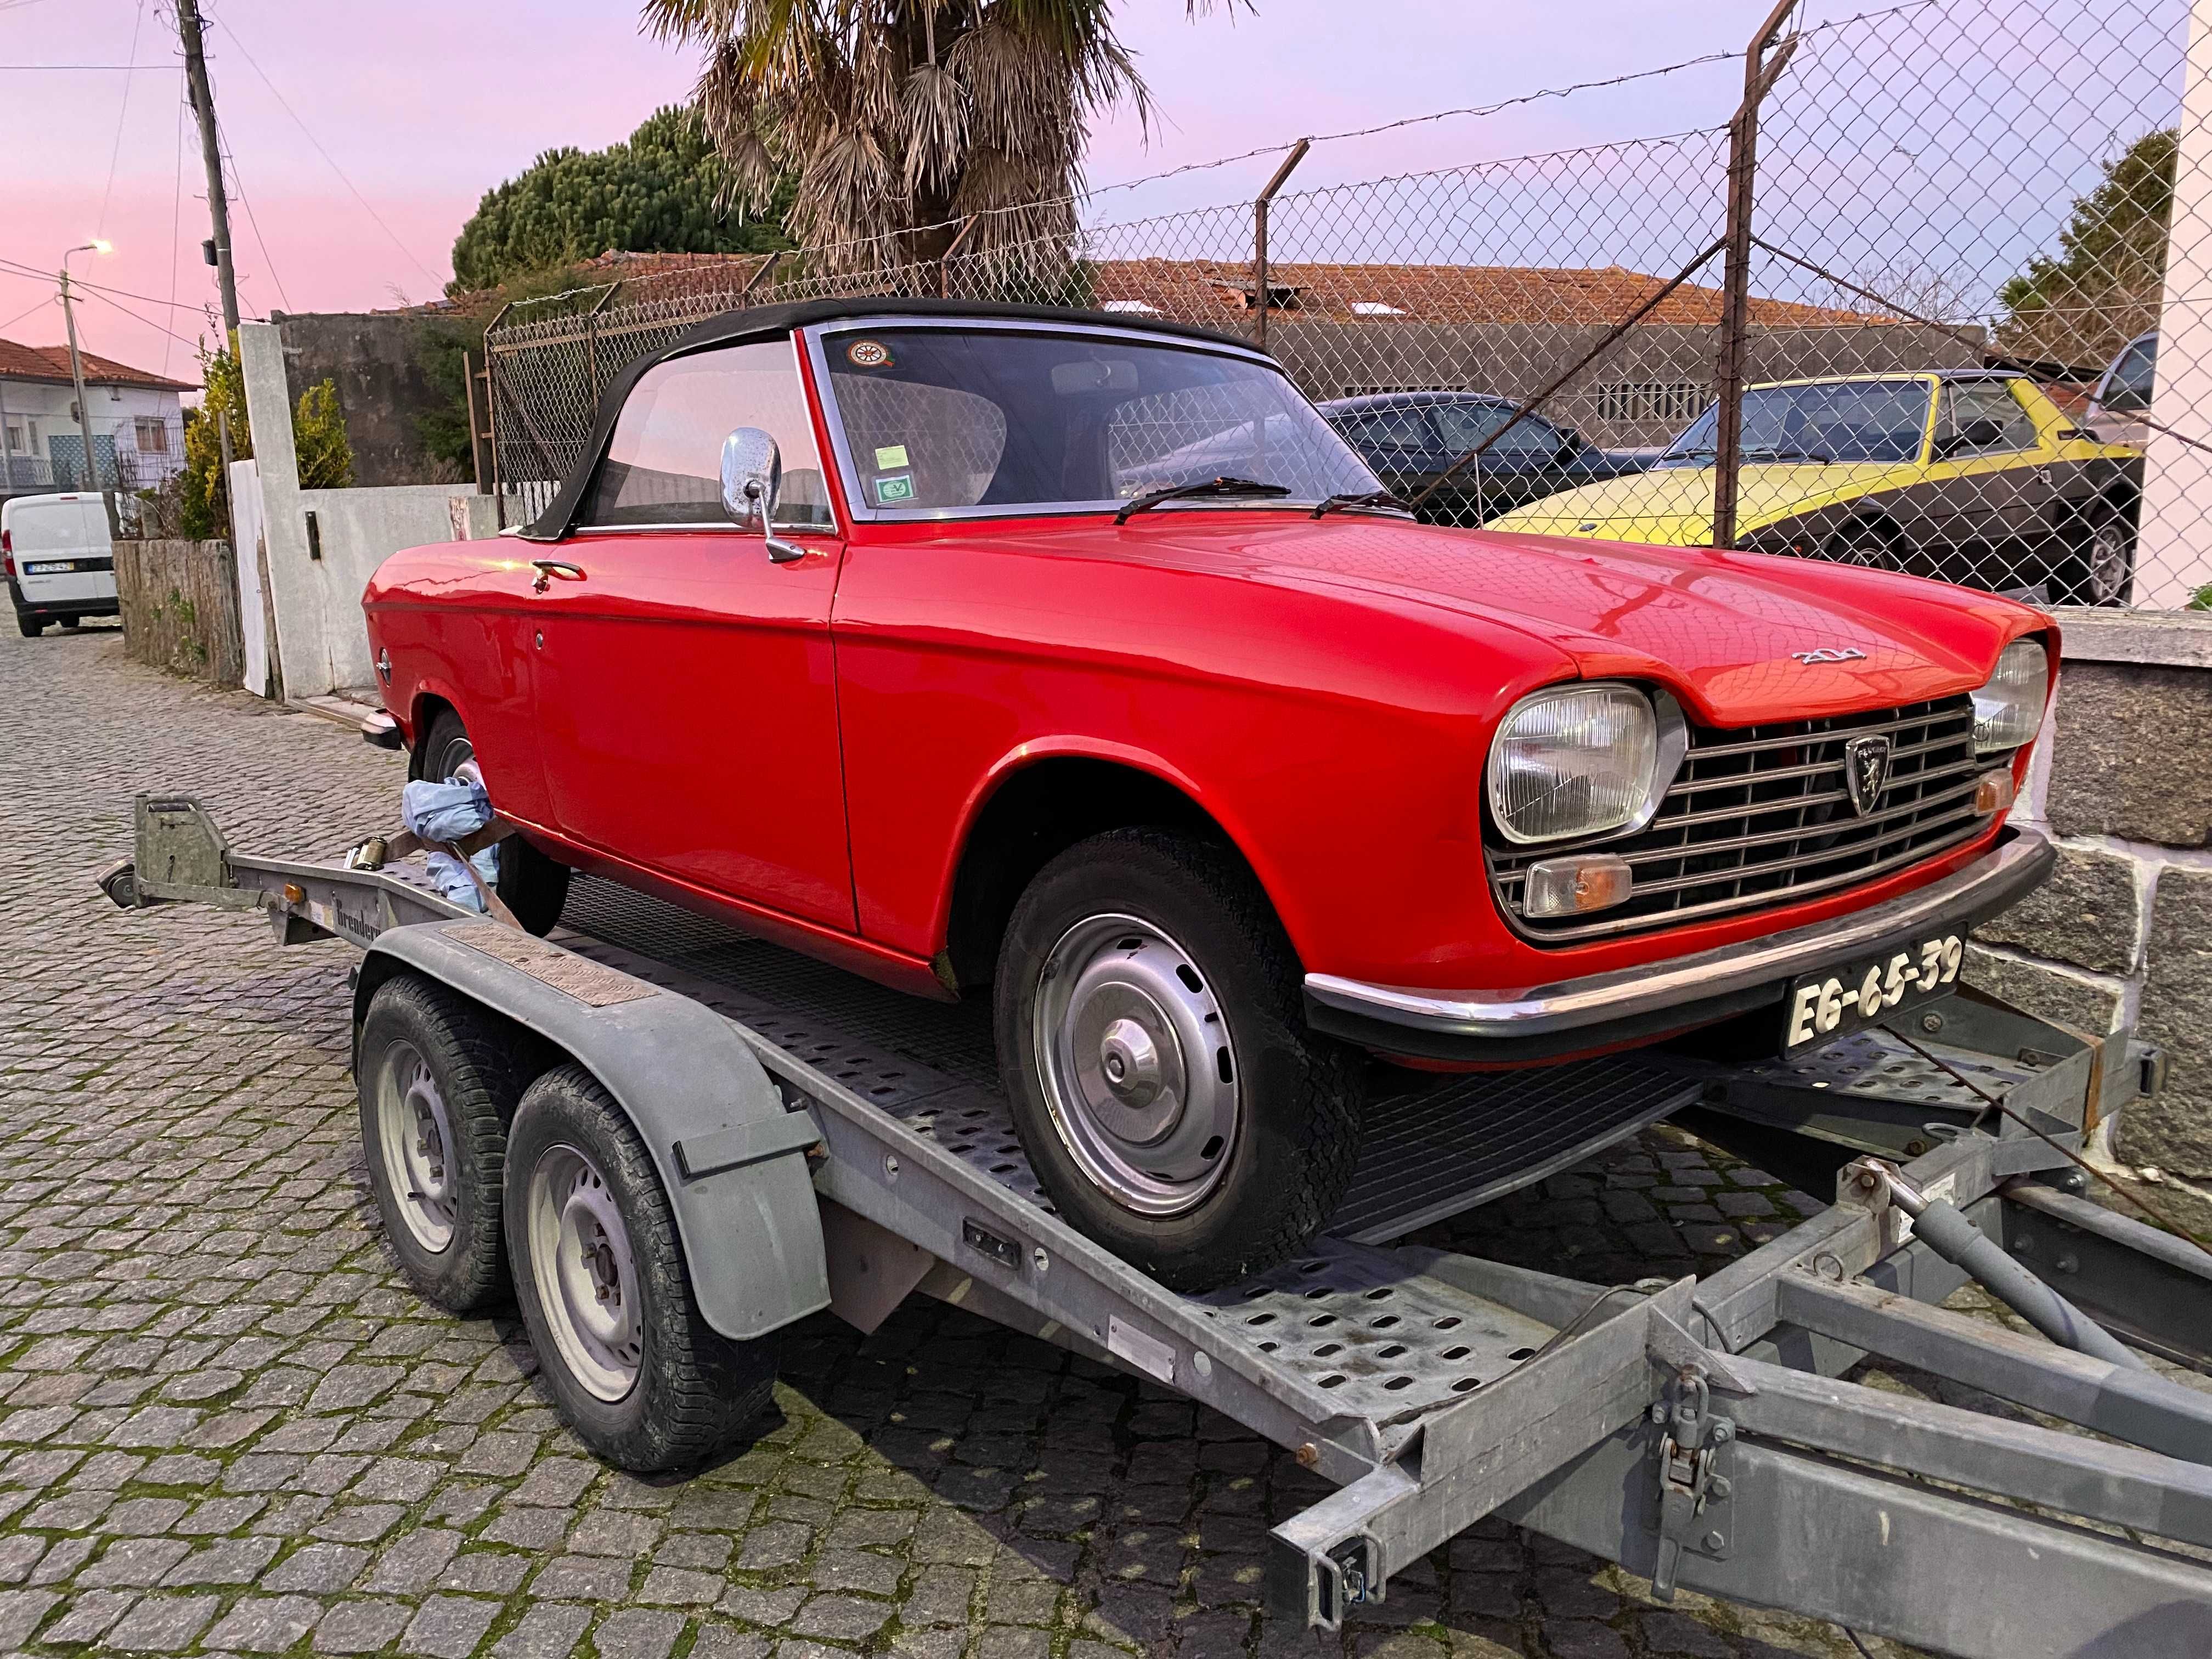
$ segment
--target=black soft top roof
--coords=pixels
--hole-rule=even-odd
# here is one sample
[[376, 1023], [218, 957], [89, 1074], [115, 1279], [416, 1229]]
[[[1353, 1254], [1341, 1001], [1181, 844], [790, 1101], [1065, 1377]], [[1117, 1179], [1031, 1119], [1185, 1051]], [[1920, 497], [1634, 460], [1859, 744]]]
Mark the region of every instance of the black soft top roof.
[[709, 347], [784, 337], [807, 325], [861, 317], [966, 318], [1111, 327], [1253, 349], [1250, 342], [1224, 331], [1129, 313], [954, 300], [878, 296], [829, 298], [754, 307], [719, 315], [700, 323], [658, 351], [647, 354], [624, 368], [603, 396], [581, 461], [543, 514], [520, 533], [526, 540], [556, 542], [568, 534], [620, 410], [638, 379], [661, 362]]

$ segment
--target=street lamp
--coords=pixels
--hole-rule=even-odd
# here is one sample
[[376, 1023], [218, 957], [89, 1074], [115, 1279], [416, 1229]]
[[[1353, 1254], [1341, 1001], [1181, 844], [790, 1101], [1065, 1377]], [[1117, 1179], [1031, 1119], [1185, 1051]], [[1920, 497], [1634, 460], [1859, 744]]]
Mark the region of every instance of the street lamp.
[[[89, 404], [85, 386], [70, 295], [68, 259], [76, 253], [88, 252], [104, 256], [112, 252], [112, 244], [100, 238], [65, 251], [58, 274], [61, 297], [84, 458], [86, 478], [97, 488], [97, 469], [89, 418]], [[113, 519], [113, 507], [110, 502], [110, 517]]]

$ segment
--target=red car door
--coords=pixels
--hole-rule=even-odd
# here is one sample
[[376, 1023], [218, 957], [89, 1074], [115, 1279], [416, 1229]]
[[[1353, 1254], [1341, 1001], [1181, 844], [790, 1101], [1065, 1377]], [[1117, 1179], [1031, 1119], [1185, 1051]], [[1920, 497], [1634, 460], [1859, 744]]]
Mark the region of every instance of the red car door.
[[[542, 552], [564, 563], [538, 596], [534, 641], [541, 746], [555, 825], [562, 836], [696, 888], [849, 931], [855, 927], [829, 621], [844, 550], [832, 522], [791, 343], [782, 340], [693, 355], [659, 364], [631, 391], [574, 534]], [[787, 563], [769, 560], [761, 534], [732, 526], [720, 505], [717, 465], [724, 437], [737, 426], [761, 427], [778, 440], [785, 471], [776, 529], [806, 551]]]

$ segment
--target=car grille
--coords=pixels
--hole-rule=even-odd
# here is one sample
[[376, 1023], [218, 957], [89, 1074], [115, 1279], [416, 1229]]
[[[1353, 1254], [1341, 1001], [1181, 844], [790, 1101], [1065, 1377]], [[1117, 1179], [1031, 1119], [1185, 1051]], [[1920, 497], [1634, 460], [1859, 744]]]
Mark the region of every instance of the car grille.
[[[1485, 851], [1494, 892], [1516, 928], [1540, 944], [1571, 943], [1741, 914], [1828, 893], [1892, 872], [1967, 841], [1985, 825], [1973, 804], [1978, 775], [2009, 757], [1975, 755], [1972, 698], [1961, 696], [1882, 711], [1727, 730], [1691, 729], [1686, 757], [1650, 825], [1633, 834], [1522, 847], [1493, 842]], [[1634, 871], [1627, 902], [1594, 916], [1530, 919], [1521, 914], [1526, 868], [1539, 860], [1596, 849], [1623, 857]], [[1844, 782], [1844, 749], [1851, 738], [1880, 733], [1891, 738], [1893, 757], [1890, 781], [1865, 816], [1854, 815]]]

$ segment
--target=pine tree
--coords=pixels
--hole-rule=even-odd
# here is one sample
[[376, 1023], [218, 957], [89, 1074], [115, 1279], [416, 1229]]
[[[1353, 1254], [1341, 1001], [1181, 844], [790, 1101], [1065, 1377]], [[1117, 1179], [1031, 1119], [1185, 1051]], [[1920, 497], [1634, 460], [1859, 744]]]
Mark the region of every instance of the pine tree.
[[2039, 255], [1998, 293], [2007, 314], [1997, 325], [1996, 343], [2008, 356], [2029, 361], [2067, 365], [2087, 373], [2102, 368], [2130, 339], [2157, 324], [2172, 203], [2178, 131], [2168, 129], [2147, 133], [2106, 167], [2100, 184], [2075, 201], [2056, 256]]

